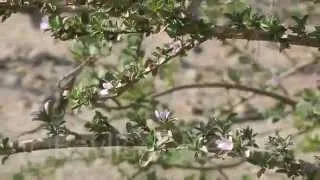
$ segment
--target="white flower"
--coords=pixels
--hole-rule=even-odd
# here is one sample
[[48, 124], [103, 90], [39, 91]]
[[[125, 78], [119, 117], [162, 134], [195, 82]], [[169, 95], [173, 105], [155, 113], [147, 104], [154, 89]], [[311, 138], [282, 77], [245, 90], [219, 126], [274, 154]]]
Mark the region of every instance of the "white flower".
[[226, 151], [230, 151], [232, 150], [234, 146], [231, 136], [230, 137], [229, 139], [225, 138], [220, 138], [222, 139], [216, 140], [217, 149], [218, 147], [221, 150]]
[[99, 95], [102, 96], [107, 96], [109, 94], [109, 90], [107, 89], [103, 89], [99, 91]]
[[70, 93], [69, 90], [64, 90], [62, 94], [63, 97], [67, 97], [69, 94]]
[[50, 115], [52, 111], [53, 106], [56, 100], [54, 96], [49, 96], [49, 97], [45, 99], [42, 105], [42, 109], [46, 115]]
[[199, 149], [201, 152], [208, 153], [208, 151], [207, 146], [203, 146]]
[[43, 17], [40, 23], [40, 28], [41, 30], [45, 30], [50, 29], [49, 23], [47, 18], [44, 17], [44, 19]]
[[173, 55], [174, 55], [180, 52], [182, 48], [182, 42], [183, 41], [179, 40], [177, 41], [176, 41], [170, 44], [169, 47], [170, 48]]
[[109, 90], [113, 88], [113, 85], [109, 82], [105, 83], [102, 84], [103, 89], [99, 91], [99, 95], [101, 96], [105, 96], [109, 95]]
[[186, 14], [182, 12], [180, 14], [181, 18], [184, 18], [182, 19], [186, 18]]
[[165, 111], [161, 111], [155, 110], [155, 116], [157, 119], [158, 120], [163, 122], [164, 121], [168, 121], [170, 118], [171, 112], [166, 110]]
[[113, 85], [109, 82], [105, 83], [102, 84], [102, 85], [104, 89], [109, 89], [113, 88]]
[[74, 141], [76, 138], [76, 136], [74, 135], [69, 134], [71, 135], [66, 136], [66, 141], [69, 142]]
[[250, 150], [246, 150], [244, 153], [245, 157], [248, 158], [250, 157]]
[[119, 88], [123, 86], [124, 85], [120, 82], [119, 82], [116, 87], [117, 88]]

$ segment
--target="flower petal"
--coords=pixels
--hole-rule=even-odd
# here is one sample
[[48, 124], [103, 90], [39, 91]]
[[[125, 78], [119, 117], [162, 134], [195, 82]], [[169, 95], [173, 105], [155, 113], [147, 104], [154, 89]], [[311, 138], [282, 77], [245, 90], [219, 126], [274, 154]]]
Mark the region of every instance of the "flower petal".
[[108, 90], [113, 88], [113, 85], [109, 82], [105, 83], [102, 84], [103, 88]]
[[99, 91], [99, 95], [102, 96], [107, 96], [109, 93], [109, 89], [103, 89]]
[[41, 30], [45, 30], [50, 29], [50, 26], [48, 21], [46, 17], [43, 17], [40, 23], [40, 28]]
[[165, 111], [165, 119], [169, 120], [169, 119], [171, 112], [167, 111]]
[[246, 150], [244, 153], [246, 158], [249, 158], [251, 153], [250, 150]]
[[155, 118], [156, 116], [157, 120], [162, 121], [168, 121], [170, 118], [171, 112], [167, 110], [163, 111], [161, 111], [155, 110]]
[[160, 119], [160, 115], [159, 111], [155, 110], [154, 114], [155, 112], [155, 117], [158, 119]]
[[232, 141], [232, 138], [231, 140], [226, 138], [223, 138], [216, 141], [217, 148], [219, 148], [221, 150], [227, 151], [231, 151], [233, 149], [234, 145]]

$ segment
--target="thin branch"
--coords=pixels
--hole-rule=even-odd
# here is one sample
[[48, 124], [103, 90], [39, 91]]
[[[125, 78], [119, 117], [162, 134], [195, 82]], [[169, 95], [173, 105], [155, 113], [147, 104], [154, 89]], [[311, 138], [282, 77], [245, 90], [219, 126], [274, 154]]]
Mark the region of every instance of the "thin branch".
[[[133, 146], [131, 145], [118, 134], [116, 133], [102, 134], [104, 135], [97, 136], [94, 134], [84, 134], [70, 133], [69, 135], [41, 138], [25, 140], [17, 140], [12, 142], [10, 146], [13, 150], [9, 152], [9, 155], [12, 154], [24, 152], [28, 152], [42, 150], [55, 149], [68, 148], [91, 147], [128, 147], [140, 149], [141, 148], [145, 148], [145, 144], [141, 144], [137, 143]], [[179, 168], [183, 168], [187, 169], [187, 167], [183, 165], [170, 165]], [[0, 155], [7, 155], [8, 153], [7, 151], [0, 151]], [[296, 135], [300, 135], [306, 131], [303, 131], [296, 134]]]
[[[233, 28], [226, 26], [217, 26], [213, 28], [214, 36], [218, 38], [219, 39], [242, 39], [260, 41], [272, 41], [276, 42], [277, 40], [273, 39], [271, 33], [262, 30], [250, 29], [241, 29], [241, 30]], [[289, 44], [294, 45], [306, 46], [319, 48], [320, 46], [320, 40], [316, 38], [306, 37], [302, 37], [295, 35], [288, 34], [287, 39], [286, 39]]]
[[43, 129], [46, 125], [47, 124], [42, 124], [38, 126], [37, 127], [30, 130], [25, 131], [19, 134], [18, 134], [17, 138], [27, 135], [36, 133]]
[[[234, 28], [227, 25], [219, 25], [212, 27], [212, 31], [215, 37], [219, 39], [242, 39], [260, 41], [268, 41], [279, 42], [278, 39], [273, 38], [273, 33], [259, 29], [250, 29], [246, 28], [244, 29]], [[320, 39], [313, 37], [302, 37], [298, 35], [288, 34], [284, 34], [288, 37], [285, 40], [292, 45], [296, 45], [314, 47], [320, 48]], [[11, 9], [16, 11], [20, 11], [25, 8], [30, 7], [38, 7], [39, 3], [43, 3], [43, 0], [30, 0], [28, 4], [24, 4], [20, 2], [0, 3], [0, 10], [6, 10]], [[63, 1], [56, 5], [58, 10], [62, 12], [67, 11], [73, 11], [73, 12], [81, 10], [87, 10], [93, 7], [89, 5], [74, 5], [70, 6], [62, 5]], [[122, 30], [117, 33], [125, 33], [123, 34], [134, 33], [138, 33], [135, 31]], [[139, 33], [150, 33], [149, 30], [143, 30]]]
[[164, 166], [170, 168], [189, 169], [187, 170], [206, 170], [204, 171], [215, 170], [224, 169], [233, 168], [238, 166], [244, 163], [245, 162], [244, 160], [240, 160], [240, 161], [228, 164], [224, 164], [211, 166], [195, 166], [183, 164], [170, 164], [164, 163], [159, 165]]
[[81, 63], [71, 71], [67, 73], [60, 78], [58, 82], [58, 85], [56, 85], [60, 88], [64, 88], [65, 87], [61, 85], [63, 81], [68, 80], [66, 79], [71, 78], [77, 76], [86, 65], [95, 60], [95, 58], [91, 57], [90, 57]]
[[[179, 56], [180, 55], [185, 51], [189, 50], [195, 47], [196, 45], [196, 43], [192, 42], [188, 41], [190, 42], [185, 43], [179, 50], [171, 52], [171, 54], [160, 58], [159, 56], [158, 60], [161, 59], [163, 60], [154, 65], [157, 66], [153, 68], [147, 67], [144, 70], [138, 78], [135, 78], [126, 83], [123, 87], [116, 92], [117, 93], [106, 97], [100, 97], [97, 99], [103, 101], [112, 98], [118, 97], [128, 90], [130, 88], [136, 83], [140, 81], [145, 75], [147, 75], [164, 64], [165, 64], [172, 59]], [[197, 42], [197, 44], [199, 44], [204, 42], [209, 39], [208, 38], [208, 37], [204, 38], [200, 38]], [[177, 41], [175, 41], [171, 44], [173, 44]]]
[[[40, 150], [57, 149], [63, 148], [78, 147], [102, 147], [107, 146], [105, 147], [114, 146], [127, 146], [129, 145], [116, 134], [104, 134], [102, 138], [97, 138], [97, 136], [93, 134], [70, 134], [70, 135], [50, 137], [19, 141], [17, 140], [12, 143], [12, 151], [8, 154], [13, 154], [23, 152], [28, 152]], [[8, 152], [0, 152], [0, 155], [4, 155]]]
[[[174, 92], [188, 89], [199, 88], [215, 88], [234, 89], [244, 91], [246, 91], [254, 93], [253, 95], [257, 94], [273, 98], [281, 101], [289, 105], [294, 106], [296, 103], [296, 101], [286, 96], [263, 90], [238, 84], [218, 83], [205, 83], [201, 84], [194, 84], [184, 85], [172, 88], [162, 92], [148, 95], [147, 97], [150, 96], [153, 98], [158, 98]], [[103, 103], [96, 103], [97, 107], [103, 108], [109, 110], [123, 110], [132, 107], [138, 103], [135, 102], [124, 105], [115, 107], [113, 106], [108, 106]], [[249, 118], [252, 119], [256, 119], [261, 117], [261, 115], [256, 115], [254, 116]]]
[[[8, 0], [5, 2], [1, 2], [0, 5], [0, 10], [6, 10], [11, 9], [9, 10], [14, 10], [17, 12], [22, 11], [27, 8], [39, 8], [39, 3], [50, 2], [47, 0], [29, 0], [29, 4], [25, 3], [22, 1], [22, 3], [18, 1], [14, 2], [12, 0]], [[84, 10], [89, 10], [90, 8], [89, 6], [83, 5], [73, 5], [75, 6], [69, 5], [65, 5], [65, 1], [61, 1], [55, 5], [57, 9], [57, 12], [70, 12], [68, 13], [80, 12]]]
[[[313, 64], [317, 63], [318, 60], [317, 59], [313, 59], [313, 60], [305, 62], [300, 63], [286, 71], [280, 74], [278, 77], [280, 81], [294, 74], [305, 67], [306, 67]], [[256, 94], [252, 93], [249, 94], [245, 96], [246, 97], [241, 98], [241, 100], [234, 104], [233, 107], [234, 107], [251, 99], [252, 98], [254, 98]], [[268, 79], [265, 84], [268, 85], [270, 85], [272, 83], [272, 79]]]
[[[120, 140], [118, 136], [114, 135], [108, 135], [103, 138], [102, 137], [103, 141], [98, 141], [96, 136], [92, 135], [78, 135], [73, 139], [69, 138], [69, 136], [62, 136], [64, 137], [59, 136], [51, 138], [38, 139], [30, 140], [19, 142], [18, 141], [14, 142], [12, 147], [12, 151], [4, 151], [0, 152], [0, 155], [6, 155], [5, 158], [7, 159], [9, 155], [16, 153], [23, 152], [29, 152], [37, 150], [53, 149], [57, 148], [86, 147], [115, 147], [117, 146], [135, 148], [139, 149], [143, 149], [146, 147], [142, 144], [138, 144], [134, 146], [128, 146], [126, 142]], [[174, 168], [189, 169], [199, 169], [204, 170], [202, 169], [211, 170], [220, 170], [223, 168], [229, 168], [237, 166], [241, 164], [246, 159], [243, 159], [237, 163], [226, 165], [222, 165], [210, 167], [198, 167], [181, 164], [165, 164], [166, 167]], [[266, 153], [267, 154], [271, 155], [270, 152], [257, 150], [258, 151], [251, 151], [252, 156], [249, 157], [252, 158], [258, 155], [260, 158], [262, 153], [264, 157], [267, 157]], [[309, 164], [313, 166], [313, 169], [318, 169], [320, 168], [316, 165], [299, 159], [299, 164], [300, 168], [303, 168], [304, 164]], [[277, 161], [277, 159], [273, 159], [274, 167], [283, 168], [285, 162], [281, 161]], [[254, 161], [249, 161], [251, 164], [260, 166]], [[138, 171], [135, 175], [139, 175], [142, 171]], [[154, 165], [154, 162], [148, 166], [150, 168], [150, 165]]]
[[194, 84], [184, 85], [170, 89], [160, 93], [151, 96], [154, 98], [155, 98], [169, 94], [173, 92], [187, 89], [196, 88], [220, 88], [231, 89], [235, 89], [243, 91], [247, 91], [252, 92], [257, 94], [267, 96], [276, 99], [285, 103], [289, 105], [294, 106], [296, 103], [296, 101], [287, 97], [271, 92], [266, 91], [259, 89], [238, 84], [217, 83], [216, 83], [205, 83], [201, 84]]
[[[248, 87], [239, 85], [228, 85], [228, 84], [225, 86], [221, 84], [222, 85], [216, 85], [217, 87], [222, 86], [219, 88], [226, 88], [237, 89], [247, 91], [251, 91], [251, 92], [275, 98], [276, 99], [281, 100], [286, 103], [293, 106], [297, 103], [296, 102], [287, 97], [282, 96], [274, 93], [268, 92], [266, 92], [262, 90]], [[180, 50], [175, 52], [169, 56], [164, 60], [161, 62], [157, 64], [155, 68], [157, 68], [166, 63], [170, 60], [178, 56], [183, 52], [187, 50], [189, 50], [193, 48], [197, 45], [202, 43], [208, 40], [209, 38], [210, 37], [200, 38], [197, 44], [190, 42], [186, 43]], [[279, 76], [280, 79], [289, 76], [293, 74], [300, 69], [315, 62], [315, 60], [306, 63], [302, 63], [298, 65], [290, 70], [284, 73]], [[120, 96], [120, 95], [133, 85], [141, 79], [139, 77], [138, 79], [134, 79], [127, 84], [116, 94], [109, 97], [101, 98], [98, 100], [104, 100]], [[145, 75], [149, 74], [154, 69], [146, 68], [142, 74]], [[221, 32], [223, 32], [223, 29], [226, 31], [224, 28], [221, 28], [221, 30], [215, 34], [219, 36], [219, 34], [222, 36]], [[256, 94], [250, 94], [248, 98], [252, 97]], [[154, 98], [162, 95], [153, 95]], [[268, 84], [272, 83], [270, 79], [267, 83]], [[170, 93], [172, 92], [168, 92], [166, 93]], [[131, 105], [126, 106], [127, 107]]]

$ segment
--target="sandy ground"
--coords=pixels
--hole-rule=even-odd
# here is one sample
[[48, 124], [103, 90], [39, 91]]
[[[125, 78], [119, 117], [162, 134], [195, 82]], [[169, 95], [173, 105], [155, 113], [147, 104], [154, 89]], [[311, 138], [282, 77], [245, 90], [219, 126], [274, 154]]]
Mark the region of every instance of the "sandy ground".
[[[0, 132], [3, 136], [15, 137], [20, 133], [37, 127], [38, 123], [31, 121], [30, 113], [44, 97], [48, 95], [59, 77], [72, 68], [71, 56], [68, 50], [68, 42], [56, 42], [47, 34], [32, 27], [28, 16], [17, 14], [4, 23], [0, 25], [0, 123], [1, 121]], [[101, 158], [96, 159], [89, 165], [85, 164], [83, 160], [75, 158], [59, 166], [59, 162], [52, 163], [58, 166], [55, 170], [47, 168], [40, 172], [31, 167], [39, 167], [49, 156], [62, 157], [70, 157], [71, 148], [62, 150], [40, 151], [36, 152], [16, 154], [8, 159], [7, 164], [0, 167], [0, 180], [12, 179], [12, 175], [28, 167], [31, 173], [30, 179], [81, 180], [123, 179], [116, 168], [107, 163]], [[202, 76], [202, 81], [217, 81], [226, 76], [218, 76], [213, 70], [224, 70], [229, 66], [237, 64], [237, 57], [225, 57], [231, 48], [223, 46], [216, 40], [205, 42], [201, 47], [203, 51], [200, 55], [192, 51], [184, 58], [184, 65], [180, 63], [175, 79], [176, 85], [196, 82], [197, 77]], [[315, 49], [303, 47], [294, 47], [281, 53], [269, 43], [261, 42], [250, 42], [249, 47], [245, 48], [246, 41], [235, 41], [234, 43], [266, 68], [288, 68], [297, 62], [309, 61], [312, 57], [311, 51], [316, 53]], [[217, 89], [206, 89], [198, 90], [194, 89], [175, 93], [161, 99], [169, 102], [177, 117], [188, 118], [192, 116], [192, 111], [195, 107], [208, 109], [225, 101], [227, 94], [225, 90]], [[319, 65], [308, 70], [309, 73], [300, 72], [284, 80], [283, 83], [291, 95], [295, 92], [305, 87], [315, 87], [320, 79], [319, 72]], [[207, 179], [241, 179], [245, 175], [251, 175], [253, 180], [258, 169], [247, 164], [210, 172]], [[240, 127], [252, 125], [257, 133], [272, 132], [279, 127], [284, 135], [296, 131], [292, 127], [290, 119], [286, 119], [276, 124], [268, 122], [248, 122], [236, 125]], [[183, 179], [184, 175], [189, 175], [193, 172], [178, 169], [167, 171], [160, 170], [156, 173], [175, 180]], [[257, 97], [250, 102], [256, 108], [261, 108], [274, 104], [271, 99]], [[155, 42], [166, 42], [167, 38], [159, 35], [150, 38], [144, 43], [148, 47], [147, 52], [156, 46]], [[84, 122], [71, 115], [68, 119], [68, 126], [80, 131]], [[286, 177], [273, 174], [269, 171], [263, 179], [286, 179]], [[36, 137], [45, 136], [44, 132], [21, 137], [26, 139]], [[91, 152], [87, 149], [83, 148], [78, 151], [85, 153]], [[265, 137], [260, 137], [258, 142], [262, 143]], [[307, 159], [312, 155], [300, 155]], [[208, 70], [202, 69], [204, 67], [212, 67]], [[161, 88], [161, 81], [157, 79], [159, 83]], [[142, 175], [137, 179], [143, 179]]]

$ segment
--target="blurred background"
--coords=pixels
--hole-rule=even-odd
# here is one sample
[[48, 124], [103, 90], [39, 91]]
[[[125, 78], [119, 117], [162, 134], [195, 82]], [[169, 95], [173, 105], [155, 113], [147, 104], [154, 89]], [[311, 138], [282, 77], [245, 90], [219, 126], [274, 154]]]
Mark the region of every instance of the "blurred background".
[[[51, 93], [60, 77], [74, 67], [72, 54], [68, 51], [73, 42], [65, 42], [57, 41], [50, 37], [50, 33], [39, 30], [41, 18], [39, 13], [34, 8], [24, 12], [15, 14], [10, 18], [0, 25], [0, 135], [16, 138], [21, 133], [38, 127], [38, 122], [31, 121], [30, 113], [37, 108], [40, 102]], [[230, 82], [230, 71], [241, 74], [241, 83], [250, 86], [263, 85], [266, 81], [273, 80], [284, 88], [278, 91], [294, 97], [294, 93], [305, 88], [319, 86], [320, 76], [320, 64], [312, 64], [283, 79], [279, 82], [275, 79], [277, 75], [303, 62], [308, 62], [320, 57], [320, 53], [315, 48], [294, 46], [280, 53], [278, 44], [269, 42], [261, 42], [241, 40], [228, 40], [223, 43], [219, 40], [213, 39], [190, 51], [187, 56], [174, 61], [167, 65], [171, 70], [167, 76], [159, 75], [154, 78], [155, 91], [159, 92], [173, 86], [198, 82]], [[120, 171], [136, 172], [125, 165], [121, 170], [109, 163], [98, 151], [88, 148], [68, 149], [41, 151], [16, 154], [9, 158], [5, 165], [0, 166], [0, 179], [28, 179], [81, 180], [124, 179]], [[211, 113], [213, 108], [240, 100], [239, 97], [249, 93], [220, 89], [193, 89], [173, 93], [160, 99], [168, 104], [175, 116], [187, 120], [205, 116]], [[250, 4], [254, 9], [270, 14], [278, 14], [284, 23], [290, 24], [289, 16], [303, 14], [308, 12], [312, 15], [307, 24], [317, 24], [320, 20], [320, 5], [304, 0], [249, 0], [240, 2]], [[207, 179], [226, 180], [241, 179], [246, 180], [255, 179], [258, 168], [235, 160], [229, 159], [225, 161], [217, 161], [217, 166], [209, 171]], [[289, 116], [275, 124], [269, 119], [246, 118], [236, 123], [234, 127], [243, 127], [250, 125], [259, 134], [258, 143], [263, 143], [267, 135], [274, 134], [276, 129], [285, 135], [298, 132], [292, 125], [292, 120]], [[250, 100], [235, 107], [235, 111], [244, 117], [249, 117], [253, 114], [273, 105], [275, 102], [269, 98], [256, 96]], [[208, 20], [224, 11], [231, 10], [239, 5], [225, 6], [226, 1], [211, 0], [201, 2], [198, 14]], [[189, 170], [178, 168], [167, 170], [159, 168], [155, 173], [166, 179], [178, 180], [193, 175], [198, 178], [199, 174], [198, 170]], [[85, 132], [83, 125], [93, 114], [84, 110], [78, 114], [67, 114], [67, 126], [77, 132]], [[159, 34], [148, 37], [143, 43], [147, 56], [157, 46], [170, 40], [165, 34]], [[114, 48], [113, 54], [103, 60], [108, 63], [116, 64], [121, 52], [122, 44]], [[45, 131], [36, 131], [18, 138], [23, 139], [28, 139], [46, 136]], [[284, 176], [268, 171], [262, 179], [288, 179]], [[300, 149], [296, 151], [299, 157], [312, 160], [313, 153], [307, 153]], [[145, 179], [149, 177], [142, 174], [135, 179]], [[120, 127], [125, 124], [119, 123]]]

